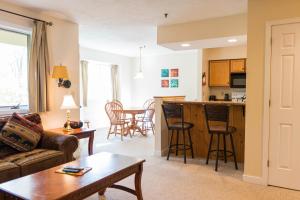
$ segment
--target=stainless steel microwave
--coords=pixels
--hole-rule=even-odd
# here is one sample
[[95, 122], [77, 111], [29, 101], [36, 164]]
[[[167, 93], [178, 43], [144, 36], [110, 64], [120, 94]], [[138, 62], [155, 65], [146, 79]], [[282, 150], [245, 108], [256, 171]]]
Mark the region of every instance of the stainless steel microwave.
[[230, 87], [233, 88], [246, 88], [246, 73], [232, 73], [230, 76]]

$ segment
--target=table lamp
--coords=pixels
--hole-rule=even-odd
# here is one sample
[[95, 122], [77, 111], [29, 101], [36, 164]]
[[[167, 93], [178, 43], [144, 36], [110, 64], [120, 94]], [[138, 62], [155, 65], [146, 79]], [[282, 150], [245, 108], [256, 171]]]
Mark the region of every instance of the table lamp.
[[73, 109], [79, 108], [76, 106], [78, 105], [76, 105], [72, 95], [65, 95], [63, 101], [62, 106], [61, 104], [61, 109], [63, 109], [67, 110], [66, 113], [67, 127], [64, 129], [68, 132], [72, 131], [72, 129], [70, 125], [70, 110]]

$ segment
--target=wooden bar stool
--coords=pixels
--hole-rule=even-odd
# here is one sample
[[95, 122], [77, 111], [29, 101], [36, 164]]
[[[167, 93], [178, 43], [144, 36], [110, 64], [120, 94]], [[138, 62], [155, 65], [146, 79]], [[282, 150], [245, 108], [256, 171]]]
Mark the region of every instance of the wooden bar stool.
[[[210, 135], [210, 140], [207, 157], [206, 164], [208, 164], [209, 159], [211, 151], [212, 152], [217, 152], [216, 154], [216, 158], [215, 171], [217, 171], [218, 169], [219, 152], [223, 152], [224, 158], [224, 162], [227, 163], [227, 156], [233, 156], [236, 170], [238, 169], [238, 167], [236, 159], [235, 149], [232, 135], [235, 131], [236, 133], [236, 128], [231, 126], [229, 126], [229, 106], [225, 105], [208, 104], [204, 105], [204, 106], [208, 131]], [[231, 147], [232, 151], [227, 151], [226, 142], [226, 137], [230, 135]], [[218, 149], [214, 150], [211, 149], [214, 135], [217, 135], [217, 148]], [[223, 150], [220, 150], [220, 136], [223, 137]], [[216, 122], [221, 124], [216, 125], [212, 123], [217, 123]]]
[[[178, 155], [178, 151], [183, 151], [184, 153], [184, 162], [186, 165], [186, 150], [191, 150], [192, 159], [194, 156], [192, 141], [191, 137], [190, 130], [194, 125], [193, 124], [188, 122], [184, 122], [184, 114], [183, 105], [181, 104], [175, 104], [171, 103], [173, 104], [163, 104], [162, 107], [167, 126], [169, 133], [171, 130], [171, 138], [169, 142], [169, 147], [168, 151], [167, 160], [169, 160], [169, 158], [171, 151], [175, 149], [176, 153], [176, 157]], [[177, 134], [176, 143], [177, 144], [172, 143], [174, 132], [175, 130]], [[179, 136], [180, 132], [182, 134], [183, 142], [183, 144], [179, 144]], [[189, 140], [189, 144], [186, 144], [186, 132], [187, 130]], [[181, 147], [183, 148], [178, 148]]]

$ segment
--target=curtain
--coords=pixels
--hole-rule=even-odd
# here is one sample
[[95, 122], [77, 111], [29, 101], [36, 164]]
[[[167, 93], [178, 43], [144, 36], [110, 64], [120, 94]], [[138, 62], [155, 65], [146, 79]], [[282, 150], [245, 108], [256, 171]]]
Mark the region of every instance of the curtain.
[[112, 65], [111, 68], [111, 72], [112, 88], [112, 96], [113, 100], [120, 100], [119, 97], [120, 99], [119, 89], [119, 85], [118, 70], [118, 65]]
[[29, 67], [29, 106], [30, 112], [44, 112], [48, 111], [47, 93], [47, 78], [50, 73], [49, 64], [49, 55], [48, 51], [46, 23], [37, 21], [35, 21], [32, 33], [32, 37], [30, 54]]
[[83, 106], [86, 107], [87, 107], [88, 90], [88, 62], [83, 60], [81, 62], [81, 67], [82, 83], [82, 88], [83, 102]]

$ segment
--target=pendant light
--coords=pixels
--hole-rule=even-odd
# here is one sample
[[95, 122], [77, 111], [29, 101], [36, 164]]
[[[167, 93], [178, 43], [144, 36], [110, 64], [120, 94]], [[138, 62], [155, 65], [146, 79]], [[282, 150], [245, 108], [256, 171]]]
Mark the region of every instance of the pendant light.
[[139, 66], [139, 70], [136, 74], [134, 78], [135, 79], [143, 79], [144, 77], [142, 70], [142, 49], [145, 48], [145, 44], [144, 46], [139, 47], [140, 51]]

